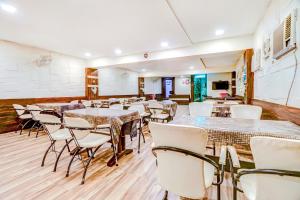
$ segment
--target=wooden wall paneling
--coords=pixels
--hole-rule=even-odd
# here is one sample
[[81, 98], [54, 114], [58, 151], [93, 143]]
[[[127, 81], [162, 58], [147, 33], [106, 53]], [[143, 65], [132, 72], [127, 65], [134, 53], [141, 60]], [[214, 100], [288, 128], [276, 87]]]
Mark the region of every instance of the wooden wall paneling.
[[300, 125], [300, 108], [291, 107], [268, 102], [260, 100], [252, 99], [252, 104], [255, 105], [260, 106], [263, 108], [263, 112], [262, 119], [276, 119], [290, 121], [296, 124]]
[[236, 73], [234, 70], [231, 74], [232, 78], [231, 76], [232, 80], [231, 83], [232, 95], [233, 97], [236, 96]]
[[16, 130], [17, 122], [17, 116], [15, 111], [12, 106], [12, 104], [19, 104], [25, 106], [29, 104], [41, 103], [64, 102], [69, 102], [73, 100], [79, 100], [86, 99], [85, 96], [79, 96], [75, 97], [59, 97], [39, 98], [34, 98], [14, 99], [0, 99], [0, 133], [2, 133]]
[[145, 96], [144, 91], [144, 77], [138, 77], [138, 87], [139, 97], [141, 97]]

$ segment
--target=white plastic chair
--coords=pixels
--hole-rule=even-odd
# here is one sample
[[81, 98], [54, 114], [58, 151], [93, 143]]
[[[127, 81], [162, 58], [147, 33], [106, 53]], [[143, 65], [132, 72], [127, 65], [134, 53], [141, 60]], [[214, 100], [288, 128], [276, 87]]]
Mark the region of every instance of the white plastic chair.
[[157, 167], [159, 184], [166, 190], [165, 197], [164, 199], [167, 199], [168, 191], [176, 194], [182, 197], [194, 199], [200, 199], [204, 197], [208, 188], [213, 184], [214, 175], [216, 174], [217, 178], [217, 196], [220, 200], [220, 184], [222, 183], [224, 174], [224, 166], [226, 163], [226, 147], [222, 145], [219, 163], [222, 167], [221, 170], [218, 164], [204, 155], [208, 138], [208, 132], [199, 128], [188, 126], [184, 126], [156, 123], [149, 123], [155, 146], [153, 149], [153, 153], [157, 159]]
[[[111, 141], [116, 165], [118, 165], [117, 162], [116, 147], [115, 142], [116, 140], [114, 136], [113, 131], [110, 131], [110, 133], [103, 132], [103, 133], [100, 132], [94, 133], [90, 131], [94, 130], [94, 129], [86, 119], [80, 118], [64, 117], [64, 121], [65, 127], [69, 129], [73, 139], [76, 145], [76, 150], [75, 148], [74, 153], [69, 163], [66, 176], [67, 177], [69, 176], [71, 165], [76, 155], [81, 157], [82, 150], [85, 149], [87, 150], [89, 157], [86, 161], [83, 161], [84, 166], [84, 170], [82, 179], [81, 184], [84, 184], [87, 171], [89, 165], [91, 161], [95, 156], [95, 154], [99, 149], [102, 146], [110, 141]], [[82, 132], [86, 135], [82, 137], [82, 134], [79, 133]], [[81, 135], [81, 137], [78, 136]]]
[[193, 102], [189, 104], [189, 108], [190, 116], [195, 117], [201, 116], [204, 117], [211, 117], [213, 109], [213, 104], [197, 102]]
[[[28, 136], [30, 136], [32, 129], [36, 127], [37, 131], [36, 133], [36, 137], [38, 136], [40, 129], [42, 125], [39, 122], [39, 115], [44, 115], [48, 116], [48, 114], [41, 114], [42, 111], [48, 111], [46, 110], [44, 110], [39, 107], [40, 106], [34, 105], [27, 105], [26, 109], [29, 111], [32, 116], [32, 119], [34, 122], [33, 126], [31, 127], [29, 131]], [[49, 110], [49, 111], [53, 112], [53, 110]]]
[[[252, 200], [281, 200], [285, 199], [292, 200], [300, 200], [300, 161], [299, 157], [300, 153], [300, 141], [287, 139], [267, 137], [252, 137], [250, 143], [251, 149], [256, 169], [239, 169], [237, 176], [233, 176], [233, 181], [235, 189], [234, 192], [234, 200], [236, 199], [236, 190], [243, 191], [247, 199]], [[228, 147], [231, 159], [230, 158], [231, 171], [233, 171], [233, 167], [240, 168], [240, 164], [234, 147]], [[241, 189], [237, 188], [237, 182], [240, 181]]]
[[260, 119], [261, 117], [262, 112], [262, 108], [258, 106], [248, 105], [233, 105], [230, 107], [231, 117], [232, 118], [249, 119]]

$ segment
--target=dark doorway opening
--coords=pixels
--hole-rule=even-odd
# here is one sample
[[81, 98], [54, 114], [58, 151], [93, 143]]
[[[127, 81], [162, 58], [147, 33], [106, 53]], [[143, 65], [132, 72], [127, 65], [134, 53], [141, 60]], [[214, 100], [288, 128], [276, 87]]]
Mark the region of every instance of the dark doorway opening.
[[164, 99], [168, 99], [170, 96], [171, 95], [175, 93], [175, 78], [173, 77], [163, 77], [162, 80], [162, 94]]

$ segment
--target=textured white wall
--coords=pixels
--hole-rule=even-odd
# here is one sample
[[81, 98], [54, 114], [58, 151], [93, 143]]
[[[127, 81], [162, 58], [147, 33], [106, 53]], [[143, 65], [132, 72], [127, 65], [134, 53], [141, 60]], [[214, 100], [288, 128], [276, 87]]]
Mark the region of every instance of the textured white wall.
[[147, 94], [160, 94], [162, 93], [161, 89], [162, 85], [162, 81], [161, 77], [145, 77], [144, 82], [144, 93]]
[[[44, 50], [21, 45], [18, 44], [0, 40], [0, 99], [17, 98], [28, 98], [51, 97], [85, 96], [84, 90], [85, 80], [84, 78], [86, 61], [84, 60]], [[38, 59], [42, 55], [49, 55], [50, 53], [52, 57], [52, 62], [46, 66], [37, 66], [34, 61]]]
[[175, 77], [175, 94], [180, 95], [190, 95], [191, 91], [191, 78], [189, 77]]
[[231, 73], [210, 73], [212, 74], [207, 74], [207, 95], [209, 96], [216, 97], [220, 97], [220, 92], [226, 91], [226, 90], [212, 90], [212, 82], [215, 81], [229, 81], [229, 91], [228, 89], [227, 91], [231, 96]]
[[120, 95], [137, 95], [138, 93], [138, 73], [119, 68], [103, 68], [98, 70], [99, 82], [99, 96]]
[[[255, 72], [254, 87], [254, 98], [280, 104], [287, 105], [300, 108], [300, 69], [299, 65], [300, 61], [300, 52], [299, 48], [300, 42], [300, 0], [273, 0], [265, 16], [262, 20], [255, 34], [254, 42], [255, 42], [254, 48], [262, 48], [262, 43], [264, 39], [270, 36], [272, 42], [272, 33], [273, 31], [293, 9], [297, 9], [297, 23], [296, 27], [297, 33], [297, 44], [298, 48], [295, 53], [292, 52], [278, 60], [272, 59], [272, 52], [270, 58], [266, 59], [262, 58], [261, 66], [263, 70]], [[292, 87], [291, 86], [295, 71], [296, 57], [298, 61], [298, 66], [294, 83]], [[288, 101], [288, 91], [291, 87], [291, 91], [290, 96]]]

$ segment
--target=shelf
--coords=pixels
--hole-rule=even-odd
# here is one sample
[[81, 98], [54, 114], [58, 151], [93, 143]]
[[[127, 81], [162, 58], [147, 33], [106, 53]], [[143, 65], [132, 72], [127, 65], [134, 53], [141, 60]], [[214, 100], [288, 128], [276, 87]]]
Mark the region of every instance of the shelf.
[[97, 78], [99, 77], [95, 76], [88, 75], [87, 78], [92, 79], [99, 79]]

